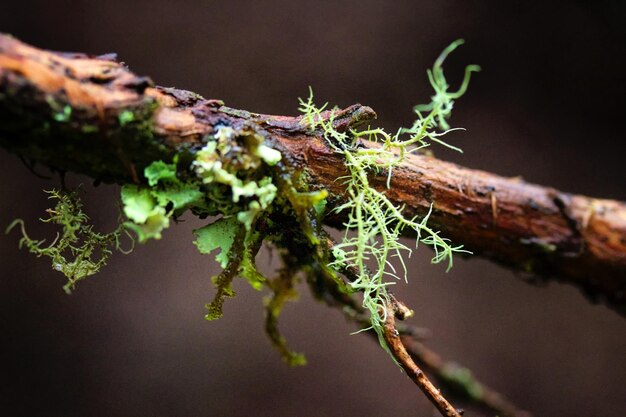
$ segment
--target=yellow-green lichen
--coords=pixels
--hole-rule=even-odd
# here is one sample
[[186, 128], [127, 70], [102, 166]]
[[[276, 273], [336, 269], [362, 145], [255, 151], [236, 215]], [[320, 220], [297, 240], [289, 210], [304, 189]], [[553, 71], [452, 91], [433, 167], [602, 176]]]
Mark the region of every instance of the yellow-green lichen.
[[[388, 189], [394, 168], [403, 162], [406, 155], [423, 148], [434, 142], [458, 149], [443, 142], [440, 137], [451, 131], [446, 120], [450, 117], [454, 101], [465, 92], [472, 72], [479, 69], [475, 66], [467, 67], [464, 80], [458, 92], [450, 92], [443, 73], [442, 65], [446, 56], [463, 41], [457, 41], [445, 49], [428, 75], [435, 92], [430, 104], [415, 107], [416, 120], [411, 128], [401, 129], [394, 136], [379, 128], [345, 132], [336, 130], [333, 123], [337, 109], [332, 110], [329, 117], [323, 117], [322, 112], [326, 106], [316, 107], [311, 90], [307, 100], [300, 100], [300, 109], [304, 114], [303, 121], [311, 130], [320, 129], [330, 147], [344, 158], [349, 175], [340, 179], [346, 186], [347, 201], [334, 209], [347, 214], [347, 220], [344, 224], [346, 232], [342, 241], [333, 247], [332, 252], [334, 259], [330, 265], [338, 271], [352, 270], [356, 272], [350, 285], [352, 289], [363, 293], [363, 307], [370, 311], [371, 327], [377, 332], [382, 347], [386, 346], [382, 336], [382, 330], [390, 301], [387, 287], [399, 279], [407, 280], [407, 271], [404, 259], [411, 255], [412, 249], [400, 241], [400, 236], [410, 229], [417, 236], [415, 247], [421, 242], [430, 246], [435, 252], [432, 263], [446, 261], [451, 268], [453, 253], [463, 251], [461, 246], [453, 246], [435, 230], [429, 227], [427, 223], [430, 212], [420, 218], [406, 218], [401, 207], [395, 206], [382, 191], [377, 190], [369, 184], [369, 174], [386, 172]], [[359, 143], [363, 139], [380, 143], [379, 147], [364, 147]], [[400, 272], [392, 265], [393, 258], [400, 263]]]
[[193, 230], [196, 237], [195, 243], [200, 253], [208, 254], [217, 249], [220, 251], [216, 256], [216, 260], [223, 269], [228, 265], [229, 259], [229, 253], [241, 225], [235, 217], [221, 219], [201, 228]]
[[233, 143], [238, 135], [233, 128], [223, 126], [218, 128], [215, 137], [215, 141], [208, 142], [196, 155], [196, 159], [192, 162], [192, 167], [197, 176], [205, 185], [215, 184], [223, 184], [230, 188], [233, 203], [237, 204], [243, 199], [249, 200], [236, 217], [250, 230], [254, 220], [259, 213], [267, 209], [276, 196], [277, 189], [270, 176], [265, 176], [257, 180], [247, 177], [241, 178], [246, 171], [257, 170], [263, 162], [270, 166], [280, 162], [281, 156], [279, 152], [263, 144], [263, 138], [257, 134], [244, 133], [244, 144], [248, 146], [248, 151], [237, 155], [235, 161], [228, 161], [228, 155], [235, 147]]
[[150, 239], [160, 239], [162, 231], [168, 227], [170, 223], [169, 219], [173, 215], [181, 213], [185, 210], [203, 204], [204, 194], [199, 190], [199, 186], [191, 182], [183, 182], [176, 177], [176, 164], [168, 164], [161, 161], [155, 161], [143, 170], [148, 183], [148, 187], [131, 184], [123, 186], [121, 192], [124, 213], [130, 220], [124, 224], [136, 233], [140, 242], [144, 242]]

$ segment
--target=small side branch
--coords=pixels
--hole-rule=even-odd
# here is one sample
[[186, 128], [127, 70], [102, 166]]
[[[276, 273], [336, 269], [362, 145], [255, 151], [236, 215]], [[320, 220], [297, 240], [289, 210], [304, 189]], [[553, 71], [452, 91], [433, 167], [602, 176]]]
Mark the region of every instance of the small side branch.
[[[468, 369], [452, 362], [446, 362], [435, 352], [425, 347], [422, 342], [428, 335], [427, 331], [402, 322], [398, 323], [394, 321], [394, 326], [400, 337], [401, 342], [405, 349], [419, 368], [432, 376], [445, 391], [448, 399], [472, 405], [484, 411], [486, 415], [498, 415], [502, 417], [531, 417], [530, 413], [519, 408], [495, 390], [487, 386], [472, 376]], [[341, 289], [336, 280], [321, 269], [307, 271], [307, 281], [316, 298], [330, 306], [339, 309], [349, 321], [363, 327], [369, 327], [371, 323], [369, 318], [360, 304], [353, 295], [346, 291]], [[354, 272], [347, 268], [342, 273], [349, 281], [354, 277]], [[403, 316], [408, 318], [411, 313], [403, 304], [397, 303], [402, 306]], [[378, 343], [378, 337], [375, 332], [371, 331], [365, 333]], [[329, 238], [328, 245], [333, 244]]]
[[399, 328], [400, 332], [400, 338], [405, 348], [409, 354], [416, 362], [421, 364], [424, 370], [434, 375], [451, 392], [456, 393], [467, 401], [488, 412], [495, 412], [502, 417], [530, 417], [531, 413], [519, 409], [499, 393], [483, 384], [474, 378], [469, 370], [453, 362], [446, 362], [435, 352], [427, 348], [410, 334], [406, 334]]
[[442, 415], [448, 417], [461, 417], [464, 411], [455, 409], [442, 394], [440, 390], [436, 388], [424, 373], [415, 363], [402, 342], [400, 335], [395, 325], [396, 316], [403, 318], [408, 308], [395, 300], [392, 300], [392, 304], [387, 307], [386, 318], [383, 330], [383, 336], [391, 354], [410, 378], [433, 404]]

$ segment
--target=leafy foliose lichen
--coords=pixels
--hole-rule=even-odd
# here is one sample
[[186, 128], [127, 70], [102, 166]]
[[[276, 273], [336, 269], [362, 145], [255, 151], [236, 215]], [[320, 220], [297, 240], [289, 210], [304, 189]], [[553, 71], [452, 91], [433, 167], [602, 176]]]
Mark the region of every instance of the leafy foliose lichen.
[[247, 280], [254, 289], [261, 290], [267, 281], [257, 270], [254, 258], [260, 247], [263, 237], [254, 227], [258, 219], [269, 212], [278, 190], [268, 169], [279, 163], [282, 157], [280, 152], [265, 144], [263, 136], [249, 128], [237, 130], [229, 126], [222, 125], [217, 127], [215, 133], [206, 137], [206, 145], [196, 152], [191, 165], [182, 169], [188, 174], [183, 181], [177, 170], [178, 160], [170, 164], [157, 160], [144, 169], [147, 186], [127, 185], [122, 188], [122, 200], [125, 213], [129, 220], [125, 225], [136, 233], [141, 243], [151, 238], [159, 239], [163, 230], [169, 226], [171, 218], [190, 208], [195, 214], [218, 216], [213, 222], [194, 231], [196, 246], [201, 253], [207, 254], [217, 250], [216, 260], [224, 271], [212, 279], [218, 289], [214, 300], [207, 305], [208, 312], [206, 318], [211, 321], [222, 316], [222, 306], [225, 298], [234, 296], [232, 281], [236, 275]]
[[199, 251], [204, 254], [208, 254], [217, 249], [220, 251], [216, 256], [216, 260], [223, 269], [227, 267], [229, 260], [229, 252], [234, 242], [241, 225], [235, 216], [218, 220], [204, 227], [194, 230], [194, 234], [196, 238], [195, 243]]
[[169, 226], [171, 216], [180, 214], [191, 207], [202, 205], [204, 195], [195, 183], [190, 181], [184, 182], [178, 179], [176, 175], [176, 163], [169, 164], [162, 161], [156, 161], [145, 168], [144, 173], [148, 183], [148, 187], [131, 184], [123, 185], [121, 192], [124, 213], [129, 220], [125, 226], [136, 233], [139, 241], [143, 243], [150, 239], [160, 239], [162, 231]]
[[204, 186], [222, 186], [231, 199], [231, 205], [237, 209], [229, 208], [221, 213], [224, 217], [194, 232], [196, 236], [196, 245], [203, 254], [219, 248], [217, 260], [225, 271], [213, 279], [218, 291], [213, 301], [207, 305], [208, 312], [205, 318], [212, 320], [221, 317], [224, 297], [229, 297], [235, 295], [230, 285], [235, 274], [245, 278], [254, 289], [261, 290], [266, 282], [265, 277], [258, 272], [254, 258], [260, 248], [263, 238], [254, 226], [260, 216], [268, 211], [277, 194], [277, 188], [274, 184], [272, 176], [264, 174], [265, 168], [276, 165], [282, 158], [280, 152], [264, 144], [264, 138], [256, 132], [247, 130], [237, 131], [230, 127], [220, 126], [217, 130], [212, 141], [208, 142], [197, 154], [191, 168]]
[[[230, 127], [223, 126], [217, 129], [215, 140], [210, 142], [196, 154], [196, 158], [192, 165], [194, 171], [203, 184], [223, 184], [230, 188], [233, 203], [238, 204], [243, 198], [248, 200], [243, 209], [237, 213], [238, 220], [245, 225], [246, 229], [250, 230], [253, 222], [257, 215], [267, 209], [276, 196], [277, 189], [270, 176], [265, 176], [257, 180], [250, 178], [241, 178], [245, 172], [255, 172], [263, 162], [271, 167], [281, 160], [281, 153], [263, 144], [263, 137], [253, 132], [237, 132]], [[239, 146], [235, 149], [235, 140], [237, 136], [243, 137], [244, 143], [247, 147], [247, 152], [242, 152]], [[235, 157], [229, 161], [228, 156], [233, 150], [238, 151]]]
[[[402, 243], [399, 236], [410, 230], [417, 236], [415, 247], [421, 242], [430, 246], [434, 251], [433, 263], [446, 262], [451, 268], [453, 253], [463, 251], [461, 246], [453, 246], [427, 223], [430, 211], [425, 216], [408, 218], [403, 213], [403, 208], [394, 205], [383, 192], [376, 189], [369, 184], [369, 173], [387, 172], [387, 188], [389, 188], [393, 169], [403, 162], [406, 155], [420, 150], [434, 142], [459, 150], [440, 139], [451, 130], [447, 122], [452, 110], [454, 101], [464, 93], [468, 85], [471, 73], [480, 69], [475, 66], [467, 66], [461, 87], [455, 92], [448, 91], [449, 86], [444, 76], [442, 65], [447, 55], [461, 44], [461, 39], [446, 48], [427, 75], [435, 91], [430, 104], [416, 106], [414, 110], [417, 118], [410, 128], [400, 129], [394, 136], [379, 128], [345, 132], [336, 130], [333, 123], [336, 110], [331, 111], [330, 117], [323, 117], [322, 112], [326, 105], [318, 107], [314, 104], [312, 90], [307, 100], [300, 100], [300, 110], [304, 113], [303, 121], [311, 129], [320, 129], [330, 147], [344, 158], [349, 175], [342, 179], [346, 187], [347, 201], [333, 210], [347, 213], [347, 220], [344, 224], [346, 232], [342, 241], [333, 247], [332, 252], [334, 259], [330, 265], [337, 270], [357, 270], [350, 287], [363, 294], [363, 307], [370, 311], [371, 327], [376, 331], [383, 346], [382, 330], [390, 301], [387, 287], [399, 279], [406, 280], [407, 272], [404, 259], [411, 254], [412, 248]], [[380, 143], [379, 147], [364, 147], [359, 144], [362, 139]], [[400, 262], [401, 270], [396, 270], [391, 261], [395, 258]]]

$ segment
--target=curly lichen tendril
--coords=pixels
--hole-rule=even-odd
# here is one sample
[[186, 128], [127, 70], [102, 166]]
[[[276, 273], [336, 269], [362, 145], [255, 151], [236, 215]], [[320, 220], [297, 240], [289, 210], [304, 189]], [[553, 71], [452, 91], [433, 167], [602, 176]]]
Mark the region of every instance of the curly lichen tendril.
[[[448, 91], [449, 87], [443, 72], [443, 62], [449, 53], [462, 44], [463, 40], [458, 40], [445, 49], [427, 75], [435, 92], [429, 104], [416, 106], [414, 110], [417, 117], [411, 128], [401, 128], [394, 136], [380, 128], [343, 132], [336, 130], [333, 126], [335, 110], [331, 111], [330, 117], [322, 117], [322, 112], [327, 106], [316, 107], [311, 89], [307, 100], [300, 99], [300, 110], [304, 115], [302, 119], [311, 130], [320, 129], [329, 146], [337, 153], [343, 156], [349, 174], [342, 179], [346, 188], [347, 202], [335, 208], [335, 212], [348, 212], [347, 220], [344, 224], [346, 232], [342, 241], [333, 247], [331, 267], [339, 271], [349, 269], [357, 272], [351, 284], [352, 289], [363, 293], [363, 307], [370, 311], [372, 329], [378, 333], [381, 346], [386, 347], [381, 335], [390, 300], [387, 287], [400, 279], [407, 280], [407, 271], [404, 259], [411, 255], [412, 248], [400, 242], [400, 236], [411, 229], [416, 236], [415, 247], [421, 242], [431, 247], [435, 253], [431, 263], [447, 262], [449, 270], [452, 265], [454, 252], [465, 252], [461, 246], [452, 246], [449, 241], [428, 225], [429, 212], [422, 218], [406, 218], [402, 208], [394, 205], [383, 192], [371, 187], [369, 183], [369, 172], [387, 172], [389, 189], [393, 169], [403, 162], [406, 155], [424, 148], [434, 142], [460, 151], [460, 149], [444, 142], [441, 138], [452, 130], [447, 122], [455, 102], [467, 89], [471, 73], [480, 69], [476, 66], [467, 66], [461, 87], [455, 92]], [[379, 147], [363, 147], [358, 145], [361, 138], [380, 143]], [[401, 271], [397, 270], [392, 263], [395, 258], [400, 262]]]
[[117, 250], [123, 253], [129, 253], [132, 249], [125, 250], [121, 248], [120, 239], [125, 230], [121, 224], [115, 230], [109, 233], [99, 233], [94, 231], [88, 216], [82, 211], [82, 203], [78, 197], [76, 191], [66, 193], [57, 190], [45, 191], [50, 195], [50, 199], [56, 200], [55, 207], [47, 210], [49, 217], [40, 221], [58, 225], [63, 229], [51, 243], [46, 245], [44, 240], [34, 240], [27, 234], [23, 220], [19, 219], [14, 220], [6, 229], [6, 233], [10, 232], [13, 228], [19, 226], [22, 234], [19, 244], [20, 248], [24, 246], [32, 253], [39, 257], [44, 256], [51, 260], [53, 269], [66, 275], [67, 281], [63, 288], [68, 294], [74, 289], [77, 282], [97, 273], [107, 262], [113, 250]]

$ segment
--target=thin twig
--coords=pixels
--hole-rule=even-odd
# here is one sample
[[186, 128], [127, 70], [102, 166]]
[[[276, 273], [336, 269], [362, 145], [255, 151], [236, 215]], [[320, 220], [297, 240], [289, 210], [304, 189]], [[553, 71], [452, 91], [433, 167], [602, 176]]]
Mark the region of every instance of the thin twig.
[[436, 388], [420, 368], [415, 363], [403, 344], [399, 333], [396, 329], [395, 324], [396, 314], [403, 318], [407, 307], [399, 303], [395, 300], [392, 300], [391, 304], [387, 306], [386, 319], [383, 328], [383, 336], [389, 350], [392, 355], [409, 377], [420, 389], [443, 416], [450, 417], [461, 417], [464, 411], [455, 409], [445, 397], [441, 394], [441, 390]]
[[446, 362], [435, 352], [429, 349], [410, 335], [400, 332], [400, 338], [409, 355], [425, 369], [437, 377], [441, 384], [445, 384], [449, 391], [453, 391], [471, 403], [476, 405], [488, 412], [496, 411], [500, 417], [532, 417], [529, 412], [519, 409], [499, 393], [476, 380], [468, 369], [453, 362]]
[[[467, 368], [452, 362], [446, 362], [435, 352], [427, 348], [421, 343], [428, 335], [425, 330], [405, 323], [393, 323], [406, 350], [413, 360], [424, 370], [430, 373], [446, 391], [449, 397], [475, 405], [488, 413], [495, 413], [502, 417], [530, 417], [531, 414], [518, 408], [498, 392], [475, 379]], [[314, 276], [309, 276], [309, 283], [314, 294], [329, 306], [341, 309], [347, 319], [359, 325], [367, 327], [372, 323], [362, 307], [352, 295], [340, 290], [333, 279], [325, 275], [323, 270], [319, 270]], [[348, 281], [355, 279], [357, 273], [356, 268], [348, 266], [340, 271]], [[408, 318], [413, 314], [405, 305], [394, 298], [394, 302], [401, 310], [403, 318]], [[335, 242], [328, 236], [326, 242], [332, 254], [332, 248]], [[372, 332], [367, 332], [373, 339], [378, 340], [376, 333]], [[314, 281], [322, 281], [321, 285]], [[321, 287], [325, 292], [319, 292]]]

